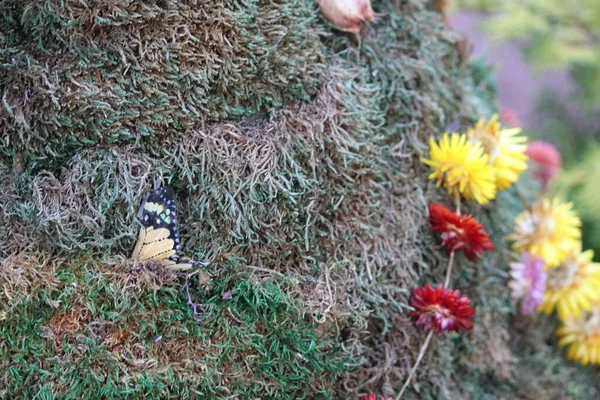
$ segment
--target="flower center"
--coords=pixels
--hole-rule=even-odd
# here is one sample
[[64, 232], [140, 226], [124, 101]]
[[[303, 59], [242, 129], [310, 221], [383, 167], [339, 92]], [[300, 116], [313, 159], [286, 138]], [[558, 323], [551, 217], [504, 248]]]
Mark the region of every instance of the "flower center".
[[554, 233], [556, 227], [556, 223], [553, 218], [549, 218], [539, 215], [533, 214], [529, 214], [522, 222], [520, 227], [523, 234], [531, 237], [531, 242], [538, 242], [544, 240], [550, 236]]
[[484, 128], [480, 128], [474, 131], [471, 138], [474, 143], [479, 142], [490, 156], [490, 163], [493, 162], [500, 152], [499, 145], [497, 130], [491, 126]]
[[446, 224], [446, 231], [441, 234], [442, 239], [445, 245], [451, 245], [453, 248], [453, 250], [457, 250], [460, 248], [464, 247], [464, 240], [462, 240], [465, 236], [465, 230], [455, 225], [451, 224]]
[[556, 289], [573, 286], [576, 282], [577, 278], [577, 273], [579, 269], [579, 265], [575, 260], [569, 259], [557, 267], [551, 269], [547, 271], [547, 282], [549, 287]]
[[591, 337], [599, 335], [600, 327], [600, 306], [595, 304], [590, 312], [585, 313], [577, 322], [578, 328], [578, 332], [585, 337]]
[[519, 285], [515, 287], [514, 292], [514, 297], [518, 299], [521, 299], [525, 297], [530, 293], [532, 286], [532, 279], [529, 277], [524, 277], [519, 283]]
[[451, 312], [447, 309], [437, 304], [433, 304], [428, 307], [427, 314], [434, 318], [434, 319], [438, 321], [442, 329], [446, 329], [453, 320]]

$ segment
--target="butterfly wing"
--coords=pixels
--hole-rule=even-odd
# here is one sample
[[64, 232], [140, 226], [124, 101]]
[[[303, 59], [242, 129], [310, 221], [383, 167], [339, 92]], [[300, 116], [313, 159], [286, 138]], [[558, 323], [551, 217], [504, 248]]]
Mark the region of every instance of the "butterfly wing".
[[188, 258], [182, 258], [176, 255], [174, 255], [160, 262], [168, 269], [175, 270], [188, 270], [194, 268], [198, 268], [205, 267], [209, 264], [192, 260]]
[[138, 217], [145, 228], [152, 228], [157, 230], [161, 228], [167, 229], [169, 233], [168, 239], [174, 241], [174, 250], [178, 252], [180, 245], [180, 240], [177, 225], [175, 196], [173, 190], [168, 187], [163, 187], [147, 193], [142, 203], [138, 212]]
[[155, 229], [152, 227], [142, 227], [140, 230], [137, 242], [133, 253], [132, 258], [142, 260], [151, 260], [162, 261], [176, 254], [174, 241], [168, 237], [172, 234], [167, 228], [159, 228]]
[[163, 187], [146, 194], [138, 212], [138, 217], [142, 224], [137, 242], [133, 253], [132, 258], [142, 260], [153, 260], [161, 262], [166, 268], [174, 270], [186, 270], [207, 265], [208, 264], [181, 258], [177, 254], [180, 248], [180, 239], [177, 226], [175, 194], [170, 187]]

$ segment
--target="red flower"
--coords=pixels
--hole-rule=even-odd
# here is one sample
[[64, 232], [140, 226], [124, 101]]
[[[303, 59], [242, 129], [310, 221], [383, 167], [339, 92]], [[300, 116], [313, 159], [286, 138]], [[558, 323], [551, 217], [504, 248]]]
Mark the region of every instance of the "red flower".
[[536, 167], [533, 172], [533, 176], [541, 182], [545, 191], [550, 180], [560, 172], [561, 168], [561, 157], [559, 152], [552, 144], [542, 141], [535, 141], [530, 143], [529, 143], [525, 152]]
[[378, 397], [376, 393], [375, 393], [368, 394], [370, 395], [360, 397], [359, 400], [393, 400], [391, 397], [387, 399], [385, 399], [382, 397]]
[[452, 251], [462, 250], [467, 258], [471, 260], [482, 257], [484, 251], [493, 249], [494, 245], [490, 240], [488, 234], [484, 231], [482, 226], [470, 215], [460, 215], [450, 210], [442, 204], [436, 203], [429, 204], [431, 230], [440, 232], [443, 241], [442, 245]]
[[409, 303], [416, 310], [409, 315], [417, 319], [415, 323], [416, 327], [423, 326], [426, 332], [431, 330], [440, 335], [444, 330], [461, 332], [473, 329], [473, 318], [475, 314], [475, 310], [471, 305], [469, 298], [463, 295], [457, 290], [453, 290], [449, 288], [443, 288], [440, 283], [434, 290], [429, 283], [424, 286], [414, 290]]
[[376, 393], [375, 393], [368, 394], [370, 395], [360, 397], [359, 400], [377, 400], [377, 396]]

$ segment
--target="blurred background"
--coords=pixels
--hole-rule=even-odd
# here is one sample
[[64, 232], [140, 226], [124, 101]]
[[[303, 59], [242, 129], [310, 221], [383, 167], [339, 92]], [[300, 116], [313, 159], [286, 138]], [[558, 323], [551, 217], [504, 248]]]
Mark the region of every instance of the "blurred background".
[[466, 36], [473, 47], [473, 56], [493, 65], [498, 93], [498, 104], [504, 124], [521, 126], [531, 141], [541, 140], [555, 145], [562, 158], [561, 173], [549, 184], [546, 196], [558, 195], [573, 202], [583, 222], [583, 248], [595, 250], [595, 260], [600, 262], [600, 0], [458, 0], [449, 4], [449, 24]]

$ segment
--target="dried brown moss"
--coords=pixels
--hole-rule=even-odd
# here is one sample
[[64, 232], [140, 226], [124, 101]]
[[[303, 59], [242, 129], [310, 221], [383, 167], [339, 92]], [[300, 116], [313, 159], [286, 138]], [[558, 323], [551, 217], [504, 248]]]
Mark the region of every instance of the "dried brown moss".
[[261, 5], [256, 2], [246, 4], [236, 1], [144, 2], [112, 1], [71, 2], [7, 1], [0, 6], [4, 38], [0, 44], [2, 59], [3, 112], [0, 116], [0, 131], [5, 139], [0, 150], [11, 158], [19, 154], [39, 168], [49, 165], [58, 166], [79, 149], [94, 145], [127, 144], [145, 145], [150, 150], [165, 142], [181, 138], [188, 130], [211, 122], [244, 117], [259, 111], [279, 107], [290, 100], [305, 99], [314, 92], [323, 68], [321, 64], [323, 47], [314, 28], [318, 15], [312, 2], [279, 1]]

